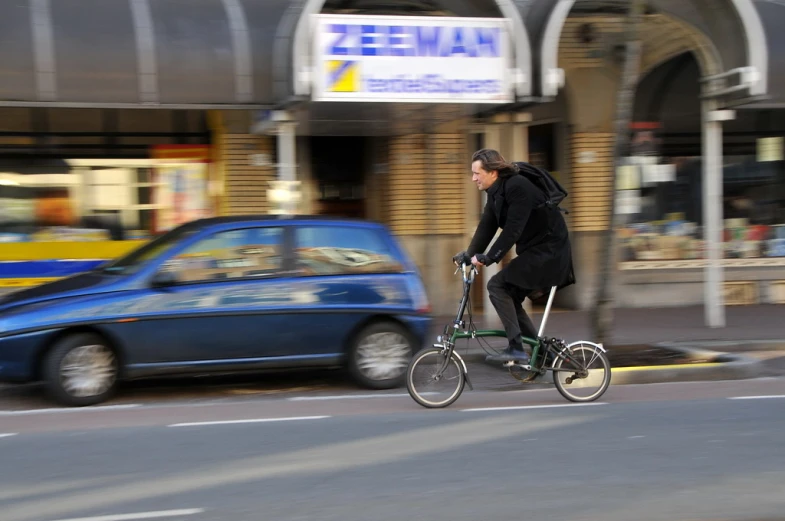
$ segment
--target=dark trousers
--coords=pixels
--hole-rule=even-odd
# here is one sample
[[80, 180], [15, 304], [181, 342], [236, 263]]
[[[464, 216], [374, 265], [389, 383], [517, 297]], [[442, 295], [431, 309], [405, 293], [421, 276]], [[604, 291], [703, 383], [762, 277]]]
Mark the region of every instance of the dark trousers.
[[487, 285], [490, 299], [504, 327], [510, 345], [516, 344], [520, 346], [520, 335], [535, 339], [537, 336], [537, 330], [522, 306], [525, 299], [532, 291], [506, 283], [503, 278], [504, 273], [500, 272], [490, 278]]

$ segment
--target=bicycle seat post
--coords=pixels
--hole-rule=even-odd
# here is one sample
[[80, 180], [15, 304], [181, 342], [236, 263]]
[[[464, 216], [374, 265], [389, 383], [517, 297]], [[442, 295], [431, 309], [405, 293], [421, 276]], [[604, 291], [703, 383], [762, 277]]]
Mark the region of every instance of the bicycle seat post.
[[542, 320], [538, 334], [538, 338], [542, 338], [545, 328], [551, 309], [552, 304], [556, 291], [556, 286], [553, 286], [550, 291], [549, 297], [547, 303], [546, 308], [544, 312]]

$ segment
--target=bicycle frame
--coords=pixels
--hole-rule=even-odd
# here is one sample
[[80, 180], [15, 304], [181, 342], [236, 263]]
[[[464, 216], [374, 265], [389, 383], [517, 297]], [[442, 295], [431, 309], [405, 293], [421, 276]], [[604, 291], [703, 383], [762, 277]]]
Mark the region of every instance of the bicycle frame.
[[[441, 343], [434, 346], [448, 350], [445, 359], [438, 373], [443, 372], [447, 368], [451, 356], [455, 356], [463, 366], [464, 374], [468, 372], [465, 362], [454, 350], [456, 340], [483, 337], [506, 337], [506, 331], [494, 329], [465, 331], [465, 323], [463, 318], [469, 303], [471, 286], [478, 271], [472, 264], [461, 264], [455, 272], [462, 271], [463, 287], [463, 294], [456, 317], [452, 324], [445, 326], [444, 333], [436, 339]], [[544, 339], [543, 335], [551, 309], [556, 290], [555, 285], [551, 289], [537, 338], [521, 337], [523, 342], [532, 348], [531, 360], [535, 367], [529, 366], [520, 366], [525, 369], [543, 373], [548, 370], [556, 372], [576, 372], [576, 368], [569, 355], [571, 346], [565, 345], [563, 341], [554, 339], [550, 340]], [[569, 364], [574, 368], [554, 367], [556, 358], [560, 358]], [[548, 352], [553, 355], [551, 366], [546, 368], [546, 360]], [[537, 365], [538, 356], [543, 346], [545, 350], [541, 359], [542, 363]], [[603, 346], [594, 344], [604, 352]], [[472, 387], [467, 374], [467, 384]], [[504, 365], [510, 366], [515, 364], [511, 362]], [[554, 348], [554, 344], [558, 344], [558, 349]]]

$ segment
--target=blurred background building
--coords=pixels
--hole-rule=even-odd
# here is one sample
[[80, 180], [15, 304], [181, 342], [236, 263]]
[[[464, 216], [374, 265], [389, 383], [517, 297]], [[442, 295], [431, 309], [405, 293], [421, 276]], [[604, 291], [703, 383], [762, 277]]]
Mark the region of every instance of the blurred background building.
[[[599, 237], [607, 225], [612, 163], [613, 117], [622, 64], [626, 2], [611, 0], [70, 0], [17, 0], [0, 6], [0, 291], [61, 277], [117, 255], [182, 222], [208, 215], [280, 212], [287, 189], [299, 194], [288, 210], [377, 220], [389, 225], [419, 262], [436, 313], [451, 313], [456, 302], [449, 258], [467, 245], [484, 202], [469, 178], [471, 153], [482, 146], [498, 148], [510, 160], [526, 160], [551, 170], [571, 193], [566, 202], [579, 284], [560, 293], [556, 305], [584, 309], [592, 303]], [[785, 5], [773, 0], [652, 0], [645, 19], [641, 80], [636, 93], [631, 146], [617, 184], [619, 249], [618, 304], [624, 306], [785, 303], [785, 111]], [[706, 270], [706, 224], [723, 257]], [[722, 323], [718, 309], [707, 320]], [[484, 305], [479, 284], [476, 305]]]

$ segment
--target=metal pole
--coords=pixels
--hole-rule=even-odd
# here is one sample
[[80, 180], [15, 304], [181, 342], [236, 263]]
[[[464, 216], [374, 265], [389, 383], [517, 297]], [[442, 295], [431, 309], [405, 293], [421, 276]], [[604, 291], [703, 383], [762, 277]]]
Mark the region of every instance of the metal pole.
[[722, 128], [722, 120], [732, 119], [732, 111], [717, 111], [715, 101], [704, 101], [702, 115], [703, 124], [702, 149], [703, 156], [702, 187], [705, 252], [706, 263], [704, 279], [704, 304], [706, 325], [713, 328], [725, 327], [725, 314], [723, 298], [723, 273], [722, 260], [724, 256], [723, 247], [723, 176], [722, 159], [723, 155]]

